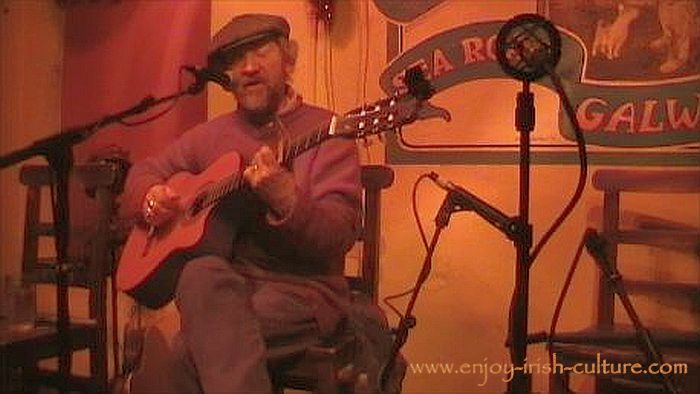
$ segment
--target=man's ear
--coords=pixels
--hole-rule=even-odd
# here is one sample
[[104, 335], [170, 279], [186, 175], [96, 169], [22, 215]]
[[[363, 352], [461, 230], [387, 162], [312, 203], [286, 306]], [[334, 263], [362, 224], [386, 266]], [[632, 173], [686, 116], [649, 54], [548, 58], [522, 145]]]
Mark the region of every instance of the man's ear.
[[297, 41], [292, 39], [288, 41], [287, 53], [289, 58], [288, 60], [293, 64], [295, 64], [297, 60], [298, 54], [298, 45]]
[[284, 57], [285, 55], [285, 70], [290, 77], [294, 70], [298, 55], [298, 44], [296, 40], [289, 40], [286, 44], [285, 52]]

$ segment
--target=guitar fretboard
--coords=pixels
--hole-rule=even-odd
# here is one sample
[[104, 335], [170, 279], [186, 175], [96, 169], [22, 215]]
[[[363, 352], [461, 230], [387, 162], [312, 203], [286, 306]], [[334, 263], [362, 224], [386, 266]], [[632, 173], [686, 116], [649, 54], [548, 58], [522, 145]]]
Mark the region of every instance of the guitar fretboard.
[[298, 136], [288, 142], [284, 148], [282, 156], [282, 164], [289, 168], [292, 160], [302, 153], [318, 145], [332, 137], [331, 133], [332, 131], [331, 127], [335, 122], [335, 120], [330, 123], [317, 128], [313, 132]]
[[201, 191], [195, 198], [189, 208], [189, 214], [193, 216], [203, 209], [217, 203], [222, 198], [240, 188], [242, 177], [241, 178], [242, 173], [240, 171], [232, 175], [224, 178], [217, 182], [213, 185]]

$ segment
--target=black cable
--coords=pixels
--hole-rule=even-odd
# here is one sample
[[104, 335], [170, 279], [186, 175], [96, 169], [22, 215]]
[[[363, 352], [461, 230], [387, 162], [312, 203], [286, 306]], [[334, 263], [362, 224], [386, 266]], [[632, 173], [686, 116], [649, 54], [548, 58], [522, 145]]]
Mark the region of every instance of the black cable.
[[564, 89], [560, 79], [552, 70], [548, 70], [554, 86], [560, 98], [566, 113], [573, 127], [578, 149], [580, 166], [579, 167], [579, 177], [575, 191], [568, 203], [534, 248], [529, 258], [529, 266], [531, 266], [545, 245], [571, 212], [582, 196], [587, 180], [588, 167], [585, 140], [571, 103]]
[[[423, 180], [428, 179], [430, 174], [421, 174], [418, 179], [414, 182], [412, 190], [412, 210], [415, 221], [419, 231], [420, 236], [426, 251], [428, 251], [429, 247], [425, 231], [418, 214], [417, 205], [417, 192], [418, 186]], [[383, 303], [389, 307], [399, 318], [404, 318], [403, 314], [389, 301], [400, 298], [410, 294], [414, 291], [415, 287], [411, 287], [411, 288], [395, 294], [389, 295], [383, 298]]]
[[333, 47], [331, 27], [330, 24], [326, 24], [328, 32], [327, 36], [328, 42], [328, 78], [329, 84], [328, 88], [329, 90], [331, 110], [335, 111], [335, 97], [333, 77]]
[[[131, 122], [124, 120], [119, 121], [118, 123], [124, 126], [133, 127], [145, 124], [155, 120], [163, 116], [172, 111], [179, 101], [180, 95], [170, 102], [170, 104], [166, 108], [159, 112], [151, 116], [144, 119]], [[182, 87], [183, 85], [182, 81], [183, 71], [185, 70], [185, 66], [180, 66], [178, 73], [178, 84], [177, 91], [182, 91]]]
[[[364, 11], [365, 17], [364, 41], [363, 56], [363, 62], [360, 73], [361, 74], [362, 84], [361, 101], [363, 104], [367, 102], [367, 89], [368, 75], [369, 53], [369, 4], [365, 3]], [[370, 148], [371, 144], [369, 140], [364, 140], [363, 145], [368, 161], [371, 162], [371, 153]]]
[[[331, 110], [334, 110], [333, 105], [331, 91], [331, 77], [332, 79], [330, 68], [330, 55], [329, 55], [331, 43], [330, 42], [331, 38], [330, 27], [327, 23], [322, 26], [324, 27], [323, 31], [325, 39], [323, 47], [323, 54], [325, 55], [324, 66], [324, 70], [325, 88], [326, 101]], [[316, 23], [317, 25], [323, 22], [319, 19]]]
[[400, 319], [404, 317], [402, 312], [399, 311], [398, 308], [393, 305], [390, 301], [396, 299], [406, 296], [410, 294], [414, 291], [415, 287], [411, 287], [410, 289], [391, 295], [384, 297], [383, 300], [384, 304], [392, 310]]
[[364, 6], [365, 16], [365, 27], [364, 31], [365, 35], [364, 40], [364, 60], [362, 76], [362, 103], [366, 102], [367, 98], [368, 67], [370, 54], [369, 51], [369, 37], [370, 33], [369, 14], [369, 2], [365, 2], [365, 8]]
[[[110, 278], [112, 309], [112, 342], [113, 350], [112, 348], [113, 364], [114, 376], [118, 376], [121, 371], [119, 356], [120, 342], [119, 343], [118, 304], [118, 293], [116, 283], [116, 276], [112, 271], [110, 274]], [[110, 245], [111, 250], [110, 252], [112, 268], [117, 261], [117, 254], [114, 245]]]
[[565, 297], [569, 289], [576, 269], [580, 260], [585, 243], [585, 236], [582, 236], [581, 240], [577, 248], [577, 250], [568, 272], [554, 310], [546, 345], [546, 349], [548, 350], [550, 365], [553, 365], [553, 359], [552, 344], [554, 335]]
[[429, 246], [427, 238], [424, 227], [423, 227], [418, 213], [417, 206], [417, 188], [420, 182], [426, 179], [430, 179], [430, 173], [421, 174], [414, 184], [412, 191], [412, 211], [416, 225], [419, 231], [420, 236], [425, 249], [427, 251]]

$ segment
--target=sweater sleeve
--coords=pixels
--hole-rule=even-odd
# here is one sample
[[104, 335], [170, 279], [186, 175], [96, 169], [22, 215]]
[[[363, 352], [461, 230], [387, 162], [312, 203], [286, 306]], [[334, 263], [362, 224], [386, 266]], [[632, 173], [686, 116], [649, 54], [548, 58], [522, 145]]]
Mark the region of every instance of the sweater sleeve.
[[337, 139], [328, 141], [319, 148], [313, 161], [310, 166], [309, 183], [308, 188], [297, 188], [297, 202], [291, 214], [282, 220], [276, 221], [268, 214], [268, 224], [287, 234], [293, 242], [297, 255], [314, 262], [324, 262], [343, 256], [350, 248], [357, 238], [360, 226], [361, 197], [360, 166], [355, 142], [350, 140]]
[[152, 185], [165, 183], [173, 174], [184, 171], [194, 173], [201, 172], [200, 163], [196, 154], [197, 146], [202, 143], [202, 131], [195, 128], [186, 132], [178, 139], [172, 143], [160, 153], [135, 163], [130, 170], [126, 180], [120, 208], [120, 217], [129, 220], [139, 220], [141, 213], [141, 206], [147, 192]]

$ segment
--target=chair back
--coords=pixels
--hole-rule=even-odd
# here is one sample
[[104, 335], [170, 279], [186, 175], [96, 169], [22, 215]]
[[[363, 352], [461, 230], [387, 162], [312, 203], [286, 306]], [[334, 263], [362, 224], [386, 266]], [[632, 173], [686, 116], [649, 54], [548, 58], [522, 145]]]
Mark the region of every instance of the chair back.
[[360, 265], [357, 275], [348, 277], [351, 290], [363, 293], [376, 302], [378, 297], [379, 267], [379, 261], [381, 238], [381, 192], [393, 184], [394, 178], [394, 171], [389, 167], [382, 165], [363, 165], [361, 169], [361, 179], [363, 190], [362, 229], [359, 238], [361, 245], [361, 252]]
[[[69, 263], [71, 270], [68, 275], [70, 285], [88, 288], [111, 273], [112, 267], [103, 263], [111, 261], [110, 250], [111, 245], [110, 233], [112, 216], [114, 212], [114, 195], [111, 190], [118, 175], [114, 167], [107, 164], [87, 164], [76, 166], [71, 177], [87, 190], [93, 192], [97, 208], [95, 221], [85, 228], [71, 227], [71, 254]], [[43, 220], [41, 212], [43, 207], [42, 198], [52, 185], [52, 175], [49, 167], [42, 165], [25, 165], [20, 170], [20, 182], [27, 187], [24, 236], [22, 252], [22, 274], [24, 279], [32, 283], [56, 283], [55, 257], [40, 257], [40, 239], [56, 237], [54, 223], [50, 220]]]
[[[90, 380], [89, 384], [94, 390], [105, 391], [107, 387], [108, 374], [107, 347], [107, 291], [106, 280], [113, 270], [114, 260], [112, 254], [113, 243], [112, 220], [115, 209], [115, 199], [114, 186], [121, 176], [120, 169], [108, 163], [76, 165], [71, 175], [71, 182], [75, 181], [93, 197], [96, 203], [97, 211], [95, 218], [89, 225], [83, 228], [71, 225], [69, 252], [67, 267], [67, 286], [88, 289], [88, 299], [89, 319], [76, 319], [68, 330], [83, 333], [84, 338], [71, 338], [72, 350], [86, 348], [90, 349]], [[53, 184], [53, 177], [50, 168], [44, 165], [25, 165], [20, 170], [20, 182], [27, 187], [24, 236], [22, 251], [22, 281], [31, 284], [57, 284], [57, 264], [55, 253], [49, 257], [43, 257], [40, 252], [41, 238], [52, 239], [57, 234], [52, 220], [43, 220], [42, 216], [53, 217], [52, 214], [42, 215], [42, 208], [47, 209], [42, 201], [42, 196], [47, 195]], [[38, 358], [55, 356], [56, 346], [47, 346], [45, 351], [37, 353]]]
[[[592, 181], [594, 188], [603, 192], [603, 210], [602, 235], [608, 241], [606, 253], [612, 263], [616, 263], [618, 259], [618, 248], [622, 245], [647, 245], [661, 248], [686, 251], [700, 257], [700, 228], [679, 223], [649, 214], [632, 213], [634, 223], [631, 229], [623, 228], [621, 224], [622, 209], [621, 204], [621, 195], [631, 193], [658, 194], [680, 194], [697, 195], [700, 191], [700, 171], [689, 170], [669, 171], [604, 169], [594, 172]], [[597, 322], [597, 326], [609, 328], [614, 325], [614, 294], [611, 285], [603, 275], [599, 275]], [[627, 281], [627, 286], [631, 292], [637, 287], [657, 287], [669, 291], [682, 293], [685, 287], [696, 288], [697, 284], [688, 285], [678, 284], [665, 284], [636, 281]]]

